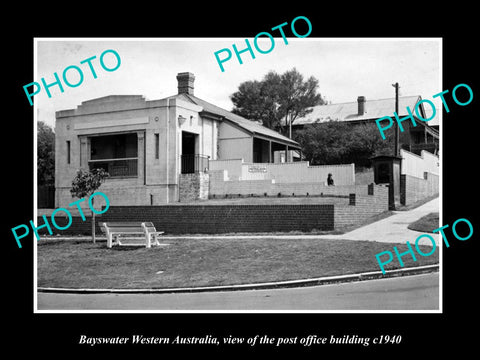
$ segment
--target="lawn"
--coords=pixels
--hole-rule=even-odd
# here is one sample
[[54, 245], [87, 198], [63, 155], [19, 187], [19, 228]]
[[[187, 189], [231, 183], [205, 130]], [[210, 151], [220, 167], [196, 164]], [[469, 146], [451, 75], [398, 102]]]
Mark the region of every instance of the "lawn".
[[[82, 240], [43, 240], [38, 242], [37, 263], [39, 287], [98, 288], [162, 288], [228, 285], [299, 279], [356, 273], [380, 270], [375, 257], [377, 253], [388, 250], [393, 252], [393, 244], [364, 241], [311, 239], [294, 240], [268, 238], [264, 239], [178, 239], [163, 240], [170, 245], [147, 249], [143, 247], [114, 247], [109, 250], [104, 242], [93, 243]], [[425, 265], [438, 263], [438, 251], [428, 257], [418, 257], [416, 262], [404, 255], [403, 260], [406, 267]], [[398, 261], [393, 261], [386, 269], [399, 268]], [[404, 244], [396, 245], [400, 253], [408, 250]], [[419, 246], [424, 253], [430, 252], [432, 247]]]
[[409, 229], [425, 233], [431, 233], [436, 229], [440, 227], [439, 222], [439, 214], [438, 212], [434, 212], [426, 215], [408, 226]]

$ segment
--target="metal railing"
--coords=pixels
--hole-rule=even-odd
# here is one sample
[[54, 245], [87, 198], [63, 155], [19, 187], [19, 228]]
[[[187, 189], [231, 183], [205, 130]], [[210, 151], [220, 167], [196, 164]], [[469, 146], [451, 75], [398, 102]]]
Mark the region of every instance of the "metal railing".
[[137, 177], [138, 173], [138, 158], [123, 158], [119, 159], [107, 159], [89, 160], [89, 168], [92, 169], [97, 168], [101, 168], [108, 172], [111, 177]]
[[189, 155], [181, 155], [181, 173], [184, 174], [204, 172], [208, 171], [209, 167], [209, 156], [197, 154], [193, 154]]

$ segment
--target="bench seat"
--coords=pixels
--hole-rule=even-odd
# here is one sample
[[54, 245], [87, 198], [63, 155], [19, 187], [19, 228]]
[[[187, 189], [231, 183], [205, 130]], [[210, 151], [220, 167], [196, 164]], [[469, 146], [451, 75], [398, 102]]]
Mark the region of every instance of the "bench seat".
[[[111, 248], [114, 243], [118, 245], [141, 245], [145, 244], [147, 248], [150, 248], [152, 244], [156, 245], [160, 245], [158, 238], [163, 232], [158, 232], [152, 222], [101, 222], [100, 226], [102, 230], [106, 235], [107, 239], [107, 247]], [[143, 239], [144, 243], [133, 243], [127, 244], [120, 241], [120, 236], [127, 236], [131, 239]], [[136, 235], [136, 238], [131, 236]]]

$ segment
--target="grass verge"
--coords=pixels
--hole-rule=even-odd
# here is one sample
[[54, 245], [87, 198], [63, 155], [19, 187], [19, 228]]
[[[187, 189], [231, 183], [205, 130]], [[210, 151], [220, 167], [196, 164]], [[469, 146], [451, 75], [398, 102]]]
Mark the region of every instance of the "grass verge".
[[[392, 244], [364, 241], [310, 239], [292, 240], [267, 238], [263, 239], [188, 239], [168, 240], [169, 245], [147, 249], [143, 247], [115, 247], [109, 250], [105, 244], [71, 240], [43, 240], [38, 243], [37, 259], [38, 287], [95, 288], [166, 288], [229, 285], [291, 280], [338, 275], [380, 270], [374, 254], [384, 251], [392, 251]], [[428, 257], [418, 257], [416, 262], [404, 257], [405, 267], [426, 265], [438, 263], [438, 251]], [[396, 247], [400, 253], [407, 250], [406, 245], [400, 244]], [[386, 269], [399, 268], [398, 262], [392, 262]], [[426, 254], [432, 248], [419, 246]]]
[[439, 224], [439, 212], [433, 212], [424, 216], [416, 221], [412, 223], [408, 226], [409, 229], [425, 233], [433, 233], [433, 230], [438, 229], [440, 225]]

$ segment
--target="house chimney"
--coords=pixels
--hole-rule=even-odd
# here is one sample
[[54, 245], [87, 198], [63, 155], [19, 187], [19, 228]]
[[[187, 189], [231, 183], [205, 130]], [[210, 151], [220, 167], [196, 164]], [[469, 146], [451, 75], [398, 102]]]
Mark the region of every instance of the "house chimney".
[[184, 72], [182, 73], [178, 73], [176, 79], [177, 77], [178, 85], [178, 94], [185, 94], [194, 95], [194, 81], [195, 77], [193, 73], [188, 72]]
[[364, 115], [366, 111], [365, 106], [366, 100], [365, 96], [358, 96], [357, 100], [358, 106], [358, 115], [360, 116]]

